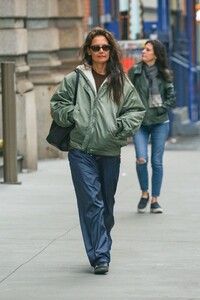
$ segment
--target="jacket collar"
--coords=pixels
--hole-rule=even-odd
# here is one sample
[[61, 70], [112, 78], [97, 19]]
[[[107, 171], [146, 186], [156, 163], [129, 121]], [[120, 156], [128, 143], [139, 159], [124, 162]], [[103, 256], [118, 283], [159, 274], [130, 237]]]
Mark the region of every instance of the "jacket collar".
[[[77, 66], [78, 69], [81, 70], [85, 77], [89, 81], [93, 88], [95, 92], [96, 93], [97, 93], [96, 86], [94, 78], [92, 74], [92, 70], [91, 66], [86, 66], [82, 64], [82, 65]], [[103, 84], [107, 82], [108, 80], [107, 78], [105, 79]]]
[[141, 74], [143, 69], [142, 67], [142, 63], [138, 63], [135, 67], [136, 68], [134, 73], [137, 74]]

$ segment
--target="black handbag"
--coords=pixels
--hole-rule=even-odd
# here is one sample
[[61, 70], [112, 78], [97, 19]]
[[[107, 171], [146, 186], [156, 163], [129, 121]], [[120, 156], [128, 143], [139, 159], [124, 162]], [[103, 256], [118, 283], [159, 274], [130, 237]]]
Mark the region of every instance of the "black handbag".
[[[74, 128], [74, 124], [68, 127], [62, 127], [60, 126], [53, 120], [51, 125], [50, 128], [48, 136], [47, 135], [46, 139], [48, 143], [62, 151], [68, 151], [69, 149], [70, 134], [72, 129]], [[79, 77], [79, 72], [76, 68], [75, 72], [77, 73], [75, 88], [74, 99], [74, 105], [76, 105], [76, 101], [78, 85]]]

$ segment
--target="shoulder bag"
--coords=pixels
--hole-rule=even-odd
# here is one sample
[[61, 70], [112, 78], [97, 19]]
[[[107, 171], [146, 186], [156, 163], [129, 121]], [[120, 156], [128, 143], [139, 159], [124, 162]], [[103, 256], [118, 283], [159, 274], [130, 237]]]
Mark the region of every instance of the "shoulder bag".
[[[74, 128], [74, 124], [68, 127], [62, 127], [60, 126], [53, 120], [51, 125], [50, 128], [48, 136], [47, 135], [46, 139], [48, 143], [62, 151], [68, 151], [69, 149], [70, 134], [72, 129]], [[74, 98], [74, 102], [73, 100], [74, 105], [76, 105], [76, 101], [78, 85], [79, 77], [79, 71], [77, 70], [75, 70], [76, 74], [77, 74], [76, 79], [75, 89]]]

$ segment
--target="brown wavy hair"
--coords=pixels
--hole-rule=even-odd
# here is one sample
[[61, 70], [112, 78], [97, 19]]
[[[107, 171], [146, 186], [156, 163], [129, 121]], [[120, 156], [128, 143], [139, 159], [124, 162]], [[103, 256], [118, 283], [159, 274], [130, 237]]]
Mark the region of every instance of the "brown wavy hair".
[[166, 48], [164, 44], [160, 41], [155, 39], [156, 40], [147, 40], [145, 43], [145, 45], [149, 43], [153, 46], [154, 53], [157, 58], [155, 63], [158, 69], [160, 76], [166, 80], [169, 79], [171, 80], [172, 78], [172, 72], [169, 70], [168, 65]]
[[108, 75], [109, 73], [108, 84], [108, 88], [109, 94], [112, 98], [113, 95], [113, 101], [118, 105], [119, 105], [121, 96], [122, 96], [123, 92], [123, 88], [125, 77], [125, 75], [121, 61], [121, 50], [114, 37], [110, 32], [102, 28], [98, 27], [96, 27], [89, 32], [81, 49], [82, 61], [83, 64], [92, 66], [92, 59], [90, 55], [88, 53], [88, 49], [91, 45], [92, 44], [92, 40], [97, 36], [103, 36], [107, 39], [109, 44], [111, 47], [109, 59], [107, 62], [106, 71]]

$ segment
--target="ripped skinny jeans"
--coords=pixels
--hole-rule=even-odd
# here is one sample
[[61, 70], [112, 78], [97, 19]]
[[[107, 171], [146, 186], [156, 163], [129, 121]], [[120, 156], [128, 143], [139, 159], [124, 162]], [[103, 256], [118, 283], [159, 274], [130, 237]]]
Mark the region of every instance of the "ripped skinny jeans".
[[[165, 145], [169, 132], [169, 122], [147, 126], [142, 125], [136, 134], [133, 138], [136, 154], [136, 169], [139, 182], [141, 190], [144, 192], [149, 190], [149, 184], [148, 163], [149, 159], [148, 150], [148, 145], [150, 140], [151, 150], [151, 165], [152, 169], [151, 184], [151, 193], [152, 197], [156, 197], [160, 196], [161, 187], [163, 178], [163, 157]], [[138, 163], [138, 159], [144, 158], [144, 163]]]

